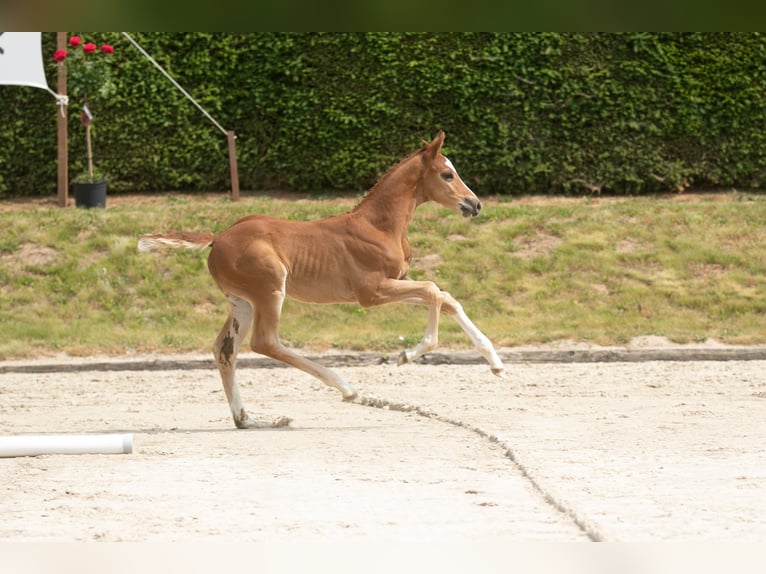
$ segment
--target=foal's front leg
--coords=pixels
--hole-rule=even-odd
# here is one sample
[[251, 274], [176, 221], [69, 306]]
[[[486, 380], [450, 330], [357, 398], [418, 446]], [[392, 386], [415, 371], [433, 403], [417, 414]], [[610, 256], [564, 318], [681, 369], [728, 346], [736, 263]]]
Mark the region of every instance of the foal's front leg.
[[413, 303], [429, 306], [429, 320], [423, 340], [413, 348], [402, 352], [398, 361], [399, 365], [413, 362], [422, 355], [436, 348], [438, 344], [438, 330], [439, 316], [442, 309], [454, 318], [489, 364], [494, 375], [502, 376], [504, 366], [490, 341], [475, 325], [466, 314], [459, 302], [452, 297], [448, 292], [440, 290], [433, 282], [388, 279], [381, 283], [371, 304], [378, 305], [395, 302]]
[[463, 309], [461, 304], [454, 299], [449, 293], [443, 292], [445, 299], [442, 308], [449, 314], [453, 316], [456, 321], [472, 341], [477, 349], [485, 358], [490, 365], [492, 373], [499, 377], [503, 377], [504, 366], [501, 360], [497, 354], [491, 342], [475, 325], [466, 314]]
[[421, 356], [437, 348], [438, 344], [438, 334], [439, 320], [443, 299], [439, 295], [429, 306], [429, 315], [426, 330], [423, 338], [414, 348], [405, 350], [400, 353], [397, 364], [399, 366], [407, 363], [411, 363]]

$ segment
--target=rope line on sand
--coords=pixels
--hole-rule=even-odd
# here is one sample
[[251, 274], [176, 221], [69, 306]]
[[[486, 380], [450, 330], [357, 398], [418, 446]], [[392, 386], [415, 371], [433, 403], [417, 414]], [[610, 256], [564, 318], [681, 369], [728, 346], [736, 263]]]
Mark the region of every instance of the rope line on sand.
[[477, 426], [426, 409], [418, 405], [393, 401], [380, 397], [360, 396], [353, 402], [364, 406], [414, 414], [468, 430], [487, 440], [500, 446], [504, 451], [505, 456], [543, 499], [548, 504], [556, 510], [569, 518], [588, 539], [594, 542], [603, 542], [604, 538], [597, 528], [582, 517], [572, 508], [543, 487], [522, 462], [507, 442], [495, 435]]

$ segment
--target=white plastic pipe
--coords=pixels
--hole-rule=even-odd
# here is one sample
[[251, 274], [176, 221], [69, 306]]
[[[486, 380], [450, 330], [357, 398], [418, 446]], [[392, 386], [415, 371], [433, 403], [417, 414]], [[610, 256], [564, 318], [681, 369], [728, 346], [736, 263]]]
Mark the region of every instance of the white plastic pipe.
[[0, 436], [0, 458], [54, 454], [123, 454], [132, 452], [132, 434], [88, 434], [84, 435], [22, 435]]

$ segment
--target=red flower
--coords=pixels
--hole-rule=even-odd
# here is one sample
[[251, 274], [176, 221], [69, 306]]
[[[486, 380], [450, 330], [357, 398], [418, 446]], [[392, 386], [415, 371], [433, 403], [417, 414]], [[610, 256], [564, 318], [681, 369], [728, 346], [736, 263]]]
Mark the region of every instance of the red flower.
[[94, 53], [96, 50], [96, 45], [93, 43], [87, 43], [83, 45], [83, 51], [87, 53]]
[[67, 51], [62, 49], [60, 49], [55, 51], [53, 57], [54, 61], [58, 63], [63, 61], [66, 59], [67, 55]]
[[73, 47], [77, 47], [82, 43], [82, 39], [78, 36], [74, 36], [69, 39], [69, 45]]
[[113, 46], [105, 44], [101, 46], [101, 51], [104, 53], [113, 54], [114, 50]]

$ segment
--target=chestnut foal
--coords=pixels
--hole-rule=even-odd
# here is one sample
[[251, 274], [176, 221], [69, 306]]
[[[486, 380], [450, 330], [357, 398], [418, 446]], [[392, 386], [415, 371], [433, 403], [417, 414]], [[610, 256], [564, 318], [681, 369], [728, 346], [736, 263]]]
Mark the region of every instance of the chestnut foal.
[[244, 408], [235, 376], [236, 360], [242, 341], [252, 327], [251, 350], [298, 368], [339, 390], [346, 401], [354, 401], [358, 396], [353, 387], [331, 370], [288, 349], [280, 342], [278, 328], [284, 299], [288, 296], [303, 301], [317, 303], [355, 302], [365, 307], [401, 302], [429, 306], [429, 315], [425, 334], [420, 344], [399, 354], [399, 365], [411, 362], [437, 347], [439, 315], [442, 310], [454, 318], [488, 362], [494, 375], [502, 375], [503, 365], [490, 341], [472, 322], [455, 299], [430, 281], [414, 281], [407, 278], [411, 253], [407, 232], [416, 206], [428, 201], [434, 201], [466, 217], [478, 215], [482, 203], [459, 176], [450, 160], [440, 154], [445, 132], [440, 131], [433, 140], [405, 158], [381, 178], [363, 200], [351, 212], [312, 222], [290, 221], [262, 215], [252, 215], [239, 220], [219, 235], [178, 232], [144, 235], [138, 241], [138, 251], [149, 251], [160, 247], [200, 249], [211, 248], [207, 264], [211, 275], [230, 303], [230, 313], [212, 348], [235, 424], [238, 428], [279, 427], [290, 422], [284, 417], [270, 421], [251, 418]]

